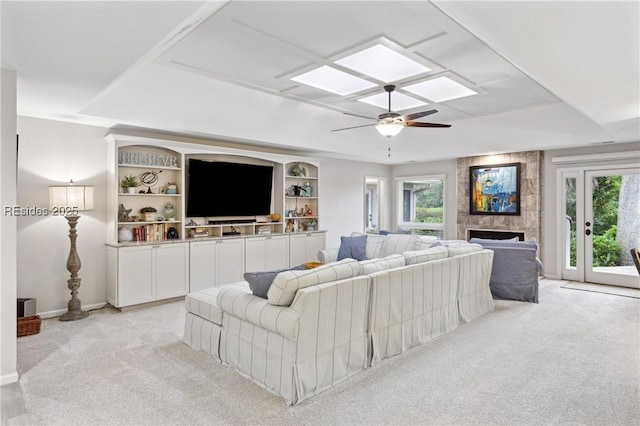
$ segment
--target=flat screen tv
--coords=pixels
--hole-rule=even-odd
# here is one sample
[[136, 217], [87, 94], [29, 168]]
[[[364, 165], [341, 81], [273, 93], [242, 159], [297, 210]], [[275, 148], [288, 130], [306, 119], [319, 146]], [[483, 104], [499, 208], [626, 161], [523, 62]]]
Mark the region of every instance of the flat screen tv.
[[189, 159], [187, 173], [187, 198], [186, 203], [187, 217], [243, 217], [270, 214], [271, 205], [273, 174], [273, 166]]

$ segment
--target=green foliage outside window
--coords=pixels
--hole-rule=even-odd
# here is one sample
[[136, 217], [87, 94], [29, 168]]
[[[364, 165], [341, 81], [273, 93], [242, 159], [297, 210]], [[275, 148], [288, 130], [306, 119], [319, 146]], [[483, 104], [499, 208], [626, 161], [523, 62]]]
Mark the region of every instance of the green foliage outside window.
[[[594, 218], [593, 229], [593, 266], [620, 266], [620, 252], [622, 248], [616, 239], [618, 214], [618, 202], [622, 177], [618, 176], [595, 177], [592, 182], [593, 188], [593, 198], [592, 203]], [[566, 212], [575, 224], [576, 219], [575, 204], [576, 200], [575, 187], [575, 179], [567, 180], [566, 194], [567, 198]], [[576, 266], [576, 229], [572, 226], [570, 245], [570, 265]]]

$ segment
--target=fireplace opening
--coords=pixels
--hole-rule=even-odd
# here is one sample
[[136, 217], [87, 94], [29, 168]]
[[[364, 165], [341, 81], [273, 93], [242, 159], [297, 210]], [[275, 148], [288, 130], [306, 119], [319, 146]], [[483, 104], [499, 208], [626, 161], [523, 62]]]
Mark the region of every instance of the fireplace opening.
[[524, 241], [525, 236], [524, 232], [501, 231], [483, 230], [468, 230], [468, 239], [474, 238], [491, 239], [511, 239], [517, 237], [520, 241]]

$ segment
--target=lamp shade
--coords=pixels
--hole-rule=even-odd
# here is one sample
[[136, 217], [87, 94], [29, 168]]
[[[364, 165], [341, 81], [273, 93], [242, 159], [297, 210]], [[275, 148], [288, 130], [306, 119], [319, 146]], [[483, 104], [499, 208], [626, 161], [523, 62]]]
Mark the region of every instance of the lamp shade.
[[381, 122], [375, 125], [376, 129], [381, 135], [389, 137], [394, 136], [401, 132], [404, 127], [404, 125], [400, 123], [396, 122]]
[[59, 185], [49, 186], [50, 204], [50, 208], [63, 208], [74, 209], [78, 211], [94, 210], [94, 186], [76, 185], [71, 181], [69, 185]]

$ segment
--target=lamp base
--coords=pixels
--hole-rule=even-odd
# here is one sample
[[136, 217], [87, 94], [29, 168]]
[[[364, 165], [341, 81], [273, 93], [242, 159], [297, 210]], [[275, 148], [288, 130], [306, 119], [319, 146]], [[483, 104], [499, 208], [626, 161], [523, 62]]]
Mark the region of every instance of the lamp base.
[[83, 319], [88, 317], [89, 316], [89, 312], [81, 310], [77, 310], [73, 311], [68, 311], [59, 318], [60, 321], [73, 321]]

